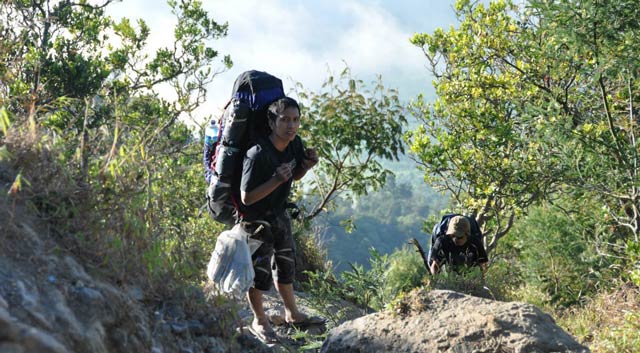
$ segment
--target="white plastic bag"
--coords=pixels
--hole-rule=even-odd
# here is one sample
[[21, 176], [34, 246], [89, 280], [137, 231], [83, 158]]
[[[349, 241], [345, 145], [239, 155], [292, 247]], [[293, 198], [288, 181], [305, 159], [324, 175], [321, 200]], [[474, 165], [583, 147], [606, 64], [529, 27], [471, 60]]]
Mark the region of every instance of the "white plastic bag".
[[239, 296], [247, 292], [252, 285], [255, 275], [251, 258], [251, 255], [259, 246], [254, 239], [249, 238], [249, 233], [244, 232], [240, 226], [236, 225], [230, 230], [223, 232], [218, 236], [214, 250], [207, 268], [207, 276], [224, 292]]

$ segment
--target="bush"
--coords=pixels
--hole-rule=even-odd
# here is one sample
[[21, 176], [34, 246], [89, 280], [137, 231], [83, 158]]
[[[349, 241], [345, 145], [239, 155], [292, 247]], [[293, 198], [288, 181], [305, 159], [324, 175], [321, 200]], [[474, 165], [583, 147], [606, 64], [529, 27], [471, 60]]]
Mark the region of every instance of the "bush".
[[428, 289], [439, 289], [450, 290], [475, 296], [487, 298], [492, 298], [493, 296], [491, 291], [485, 284], [484, 278], [481, 269], [478, 267], [472, 267], [462, 271], [455, 271], [449, 270], [445, 266], [439, 273], [431, 277], [427, 284]]
[[528, 216], [515, 225], [511, 233], [502, 244], [504, 249], [499, 262], [512, 268], [511, 272], [518, 277], [523, 290], [520, 294], [516, 287], [508, 290], [513, 299], [531, 301], [536, 304], [566, 307], [581, 303], [585, 298], [594, 293], [617, 275], [613, 270], [613, 260], [598, 253], [599, 244], [597, 239], [608, 236], [604, 228], [600, 226], [596, 206], [586, 200], [580, 208], [580, 212], [566, 213], [561, 208], [552, 206], [542, 206], [531, 209]]
[[400, 295], [422, 285], [427, 271], [420, 256], [415, 251], [411, 251], [407, 246], [389, 255], [380, 255], [375, 249], [371, 248], [369, 262], [370, 270], [366, 270], [364, 266], [359, 264], [350, 264], [351, 270], [342, 272], [339, 281], [332, 270], [311, 272], [307, 273], [308, 281], [305, 285], [305, 290], [312, 298], [311, 302], [318, 303], [313, 307], [324, 312], [330, 319], [334, 316], [337, 322], [336, 313], [328, 312], [324, 309], [328, 308], [330, 303], [334, 303], [345, 299], [361, 307], [366, 312], [381, 310], [389, 305]]
[[423, 284], [427, 271], [422, 259], [418, 252], [405, 246], [403, 248], [392, 253], [389, 258], [389, 267], [385, 274], [386, 278], [386, 284], [387, 298], [395, 298], [399, 293], [408, 292], [417, 287]]

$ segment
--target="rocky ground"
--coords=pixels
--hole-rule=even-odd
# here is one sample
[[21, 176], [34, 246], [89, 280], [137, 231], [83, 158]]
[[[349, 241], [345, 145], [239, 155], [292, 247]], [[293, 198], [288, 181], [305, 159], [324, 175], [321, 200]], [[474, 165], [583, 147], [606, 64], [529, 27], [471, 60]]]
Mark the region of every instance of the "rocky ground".
[[[186, 301], [153, 298], [140, 286], [133, 283], [115, 283], [95, 268], [91, 268], [60, 243], [66, 234], [52, 232], [51, 226], [25, 205], [0, 196], [0, 353], [116, 353], [145, 352], [160, 353], [287, 352], [389, 352], [504, 353], [589, 352], [555, 324], [551, 317], [531, 305], [493, 301], [449, 291], [416, 291], [399, 303], [394, 310], [366, 315], [359, 309], [345, 302], [335, 302], [321, 311], [332, 318], [325, 327], [315, 327], [307, 331], [300, 331], [286, 325], [276, 325], [276, 330], [284, 344], [267, 347], [241, 329], [253, 318], [245, 299], [229, 300], [213, 295], [210, 289], [193, 288], [193, 300], [209, 304], [208, 309], [199, 311], [185, 310]], [[275, 325], [282, 322], [282, 304], [274, 291], [265, 297], [265, 306]], [[310, 314], [318, 314], [312, 301], [302, 293], [297, 293], [301, 309]], [[5, 195], [15, 175], [6, 175], [0, 167], [0, 194]], [[321, 334], [325, 329], [330, 329], [326, 342]]]
[[[221, 300], [212, 302], [208, 309], [195, 313], [185, 309], [185, 300], [152, 297], [143, 284], [118, 282], [106, 275], [104, 270], [86, 263], [65, 245], [73, 242], [73, 236], [54, 226], [24, 201], [5, 197], [17, 173], [0, 163], [0, 196], [0, 216], [0, 353], [129, 353], [134, 352], [179, 353], [259, 352], [268, 350], [258, 342], [245, 335], [239, 335], [232, 328], [240, 322], [228, 313], [235, 310], [232, 302]], [[205, 303], [204, 292], [195, 287], [190, 299]]]
[[[0, 197], [0, 306], [0, 353], [119, 353], [142, 352], [165, 353], [280, 352], [286, 347], [302, 352], [304, 346], [314, 342], [318, 347], [321, 343], [316, 336], [325, 331], [326, 327], [315, 327], [303, 333], [282, 323], [282, 306], [275, 290], [265, 295], [265, 306], [274, 321], [276, 330], [286, 345], [279, 347], [267, 347], [241, 328], [252, 320], [252, 314], [244, 298], [237, 299], [217, 297], [210, 288], [194, 288], [193, 300], [209, 303], [209, 309], [194, 314], [184, 307], [189, 304], [179, 300], [161, 300], [149, 297], [140, 285], [116, 283], [83, 265], [80, 259], [57, 243], [45, 221], [33, 216], [29, 210], [18, 204], [11, 205]], [[301, 310], [317, 315], [303, 293], [297, 293]], [[361, 312], [354, 308], [348, 319], [362, 316]], [[348, 303], [336, 303], [336, 310], [344, 310]]]
[[[322, 312], [316, 310], [312, 300], [304, 292], [296, 292], [297, 304], [301, 311], [310, 315], [314, 315], [323, 316], [323, 313], [331, 313], [332, 318], [340, 318], [334, 322], [328, 319], [326, 324], [308, 327], [303, 330], [289, 326], [285, 323], [284, 314], [284, 308], [280, 299], [276, 291], [272, 289], [270, 292], [265, 293], [264, 300], [265, 311], [270, 318], [273, 327], [283, 344], [268, 346], [271, 352], [317, 352], [323, 339], [327, 329], [364, 315], [364, 311], [352, 304], [345, 301], [333, 303], [331, 307], [322, 308]], [[243, 298], [239, 298], [235, 300], [239, 307], [238, 314], [244, 326], [249, 325], [253, 319], [253, 315], [248, 305], [248, 302]], [[253, 336], [246, 329], [239, 331], [249, 337]], [[341, 315], [335, 315], [339, 310]]]
[[[188, 316], [178, 303], [158, 303], [146, 298], [142, 290], [135, 286], [118, 286], [89, 275], [84, 267], [72, 256], [63, 252], [57, 253], [55, 245], [39, 238], [39, 232], [25, 223], [19, 223], [17, 227], [20, 232], [23, 244], [16, 247], [9, 254], [5, 246], [0, 257], [0, 353], [83, 353], [148, 352], [159, 353], [178, 352], [182, 353], [215, 352], [257, 352], [263, 348], [246, 337], [233, 337], [227, 333], [227, 324], [215, 311], [195, 316]], [[25, 243], [31, 248], [31, 252], [23, 252]], [[7, 232], [6, 223], [0, 231]]]

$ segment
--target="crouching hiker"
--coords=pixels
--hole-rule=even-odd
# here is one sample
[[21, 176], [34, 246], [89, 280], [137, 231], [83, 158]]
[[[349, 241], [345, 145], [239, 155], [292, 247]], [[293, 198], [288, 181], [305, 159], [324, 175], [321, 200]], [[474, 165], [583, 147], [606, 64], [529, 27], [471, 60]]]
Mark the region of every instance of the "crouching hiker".
[[325, 323], [323, 319], [306, 315], [297, 309], [293, 286], [295, 271], [295, 245], [291, 230], [291, 220], [285, 211], [293, 180], [300, 180], [318, 161], [316, 150], [306, 149], [297, 133], [300, 126], [300, 111], [298, 103], [293, 98], [285, 97], [277, 100], [268, 107], [267, 120], [270, 132], [247, 151], [243, 163], [240, 190], [241, 205], [239, 205], [241, 226], [262, 244], [252, 256], [255, 273], [254, 286], [249, 290], [247, 297], [254, 315], [250, 330], [263, 341], [270, 343], [278, 340], [263, 309], [263, 291], [269, 291], [273, 282], [285, 305], [285, 319], [287, 323], [300, 326]]
[[432, 243], [427, 261], [431, 274], [437, 274], [444, 265], [449, 266], [455, 270], [464, 267], [478, 266], [484, 271], [486, 267], [488, 260], [487, 254], [482, 241], [482, 234], [477, 223], [473, 218], [455, 214], [450, 214], [444, 216], [440, 223], [435, 225], [432, 235]]

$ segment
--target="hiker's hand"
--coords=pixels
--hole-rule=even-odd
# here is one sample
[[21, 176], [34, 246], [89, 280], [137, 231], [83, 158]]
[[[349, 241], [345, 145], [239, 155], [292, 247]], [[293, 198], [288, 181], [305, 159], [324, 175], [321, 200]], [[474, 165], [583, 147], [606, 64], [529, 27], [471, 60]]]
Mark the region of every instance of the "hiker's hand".
[[288, 181], [292, 176], [293, 171], [290, 164], [288, 163], [284, 163], [282, 164], [276, 168], [275, 177], [282, 183]]
[[305, 157], [302, 162], [302, 165], [305, 170], [309, 170], [317, 164], [319, 159], [316, 150], [312, 148], [308, 148], [305, 153]]

